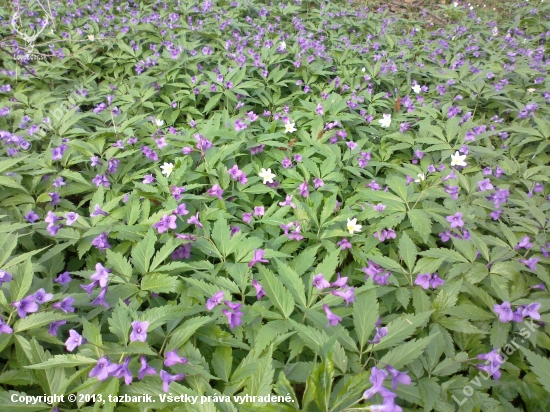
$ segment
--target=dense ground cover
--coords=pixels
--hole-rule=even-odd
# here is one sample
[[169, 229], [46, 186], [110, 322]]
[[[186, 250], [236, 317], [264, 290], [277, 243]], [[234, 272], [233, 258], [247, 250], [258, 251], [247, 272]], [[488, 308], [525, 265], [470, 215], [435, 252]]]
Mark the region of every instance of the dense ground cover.
[[[546, 411], [550, 408], [549, 265], [550, 146], [549, 5], [525, 3], [515, 6], [515, 18], [496, 24], [495, 16], [461, 5], [441, 6], [453, 23], [438, 27], [343, 2], [299, 1], [268, 3], [242, 0], [233, 2], [17, 2], [1, 9], [0, 138], [0, 405], [14, 410], [344, 411]], [[65, 395], [63, 399], [34, 398], [25, 406], [23, 396]], [[153, 398], [112, 398], [148, 394]]]

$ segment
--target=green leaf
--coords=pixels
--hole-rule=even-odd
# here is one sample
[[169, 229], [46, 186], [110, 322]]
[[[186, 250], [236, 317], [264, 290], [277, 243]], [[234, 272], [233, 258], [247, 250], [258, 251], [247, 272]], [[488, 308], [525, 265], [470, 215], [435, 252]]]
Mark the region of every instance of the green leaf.
[[224, 382], [228, 382], [231, 374], [233, 360], [231, 347], [223, 346], [218, 346], [215, 351], [213, 355], [211, 364], [214, 371], [217, 377], [221, 378]]
[[399, 241], [399, 252], [405, 263], [409, 269], [409, 272], [413, 270], [416, 259], [417, 253], [418, 255], [418, 250], [413, 242], [409, 236], [405, 233], [403, 233]]
[[118, 273], [125, 277], [127, 281], [130, 281], [132, 274], [132, 267], [128, 261], [121, 253], [115, 252], [109, 249], [106, 250], [107, 261], [110, 267], [111, 267]]
[[262, 279], [261, 283], [270, 302], [288, 319], [294, 310], [295, 302], [292, 295], [279, 279], [268, 269], [259, 264], [258, 268]]
[[166, 293], [175, 292], [180, 287], [181, 281], [176, 277], [161, 273], [154, 273], [146, 275], [142, 278], [141, 283], [141, 291], [151, 291], [155, 293]]
[[124, 302], [120, 301], [114, 309], [110, 318], [108, 319], [109, 329], [112, 333], [118, 337], [122, 345], [126, 346], [128, 341], [129, 330], [131, 326], [132, 321], [130, 309]]
[[169, 342], [166, 347], [170, 350], [178, 349], [201, 327], [213, 320], [213, 318], [205, 316], [200, 316], [187, 320], [181, 325], [173, 331], [172, 336]]
[[70, 367], [95, 365], [98, 359], [95, 359], [76, 354], [64, 354], [62, 355], [57, 355], [51, 358], [44, 362], [37, 364], [25, 366], [26, 369], [48, 369], [56, 367]]
[[39, 313], [31, 314], [24, 318], [19, 320], [15, 323], [13, 328], [14, 332], [18, 333], [27, 330], [35, 329], [49, 324], [55, 321], [62, 320], [68, 320], [73, 319], [76, 315], [69, 315], [61, 313], [45, 312], [41, 312]]
[[392, 365], [394, 368], [399, 369], [418, 358], [423, 352], [426, 347], [437, 334], [432, 334], [430, 336], [416, 340], [416, 338], [403, 344], [391, 350], [382, 357], [379, 362], [385, 365]]
[[231, 238], [229, 226], [225, 218], [221, 217], [215, 222], [212, 232], [212, 238], [217, 248], [221, 253], [224, 258], [229, 254], [228, 250]]
[[18, 265], [14, 271], [12, 272], [13, 278], [10, 284], [11, 291], [12, 297], [12, 301], [19, 301], [25, 297], [31, 286], [34, 275], [34, 273], [30, 258], [29, 258], [23, 263]]
[[387, 324], [388, 334], [380, 340], [381, 341], [373, 346], [373, 351], [376, 351], [392, 347], [402, 342], [413, 334], [416, 329], [425, 323], [433, 312], [433, 310], [431, 311], [415, 314], [405, 314]]
[[431, 220], [428, 214], [424, 211], [420, 209], [413, 209], [406, 212], [412, 227], [420, 236], [424, 242], [427, 242], [432, 229], [432, 225]]
[[302, 276], [311, 266], [311, 263], [315, 261], [315, 258], [320, 245], [310, 247], [306, 249], [297, 256], [293, 260], [289, 266], [295, 271], [298, 276]]
[[419, 380], [418, 387], [420, 391], [422, 398], [424, 407], [424, 411], [431, 411], [434, 407], [436, 401], [440, 399], [440, 395], [441, 389], [439, 384], [432, 378], [423, 378]]
[[132, 262], [137, 271], [141, 274], [144, 274], [148, 272], [152, 257], [155, 251], [155, 247], [156, 237], [154, 234], [152, 229], [150, 229], [144, 239], [137, 244], [133, 249], [131, 257]]
[[468, 263], [467, 259], [457, 252], [453, 250], [442, 248], [431, 248], [427, 251], [420, 252], [420, 255], [437, 259], [441, 258], [447, 261], [452, 262], [461, 262]]
[[465, 319], [460, 319], [452, 317], [444, 317], [446, 318], [441, 318], [437, 320], [438, 323], [447, 329], [453, 331], [460, 332], [468, 334], [486, 334], [488, 333], [474, 326], [469, 322]]
[[165, 245], [161, 247], [161, 249], [156, 253], [149, 269], [149, 271], [153, 271], [158, 268], [158, 267], [178, 246], [182, 242], [176, 239], [172, 238], [167, 241]]
[[376, 289], [370, 289], [365, 293], [359, 294], [356, 298], [353, 304], [353, 321], [354, 327], [359, 343], [359, 348], [362, 349], [367, 342], [375, 328], [375, 325], [379, 316], [379, 306], [376, 297]]
[[295, 299], [301, 306], [306, 307], [306, 299], [305, 288], [304, 284], [302, 280], [296, 272], [289, 266], [276, 259], [277, 265], [277, 269], [280, 279], [283, 283], [290, 291]]
[[531, 369], [537, 377], [537, 379], [548, 393], [550, 393], [550, 362], [547, 357], [543, 357], [520, 345], [521, 350], [531, 365]]

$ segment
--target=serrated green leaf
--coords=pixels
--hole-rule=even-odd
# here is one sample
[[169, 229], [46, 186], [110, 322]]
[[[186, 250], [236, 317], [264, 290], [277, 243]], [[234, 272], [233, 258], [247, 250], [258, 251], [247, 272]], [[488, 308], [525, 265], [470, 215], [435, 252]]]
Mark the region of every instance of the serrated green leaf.
[[430, 336], [416, 340], [416, 338], [403, 344], [398, 347], [391, 350], [382, 357], [379, 362], [384, 365], [392, 365], [395, 369], [400, 369], [420, 356], [426, 347], [437, 334], [432, 334]]
[[270, 302], [288, 319], [294, 310], [295, 302], [292, 295], [279, 279], [268, 269], [260, 265], [258, 265], [259, 271], [262, 278], [261, 284]]
[[416, 261], [416, 257], [418, 253], [418, 249], [416, 247], [414, 243], [409, 236], [405, 233], [403, 233], [399, 241], [399, 252], [405, 263], [409, 269], [409, 271], [412, 271], [414, 267]]

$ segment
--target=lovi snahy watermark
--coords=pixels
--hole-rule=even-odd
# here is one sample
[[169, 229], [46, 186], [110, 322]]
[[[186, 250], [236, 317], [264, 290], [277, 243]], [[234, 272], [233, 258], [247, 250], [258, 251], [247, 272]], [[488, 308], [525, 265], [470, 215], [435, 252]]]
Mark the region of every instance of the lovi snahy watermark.
[[[516, 342], [516, 338], [514, 338], [501, 349], [495, 349], [487, 354], [478, 355], [478, 359], [485, 360], [484, 364], [476, 366], [480, 369], [480, 373], [470, 380], [470, 385], [465, 386], [462, 390], [464, 397], [460, 400], [454, 395], [452, 395], [453, 400], [460, 406], [467, 402], [475, 393], [474, 387], [481, 387], [482, 381], [481, 383], [480, 377], [485, 381], [491, 378], [498, 380], [500, 376], [500, 366], [521, 346]], [[540, 326], [536, 324], [530, 319], [524, 323], [528, 328], [521, 328], [518, 334], [522, 337], [521, 342], [523, 342], [531, 336], [531, 333]], [[481, 371], [485, 371], [485, 376]]]
[[20, 21], [20, 15], [18, 10], [12, 16], [10, 20], [10, 24], [13, 29], [25, 43], [26, 45], [23, 49], [25, 53], [18, 53], [14, 54], [14, 58], [21, 61], [36, 60], [44, 60], [47, 58], [41, 55], [33, 54], [35, 42], [39, 35], [45, 30], [49, 23], [48, 17], [45, 17], [40, 23], [37, 30], [36, 30], [30, 35], [26, 32], [21, 30], [19, 26], [18, 21]]

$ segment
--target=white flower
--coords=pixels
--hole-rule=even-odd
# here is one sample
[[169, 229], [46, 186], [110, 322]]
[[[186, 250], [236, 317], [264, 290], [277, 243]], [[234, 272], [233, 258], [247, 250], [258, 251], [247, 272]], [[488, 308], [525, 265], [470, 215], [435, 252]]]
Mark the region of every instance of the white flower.
[[391, 120], [391, 114], [383, 114], [383, 119], [380, 119], [379, 122], [381, 125], [381, 127], [385, 127], [386, 128], [390, 126]]
[[166, 175], [168, 178], [172, 172], [174, 168], [174, 165], [171, 163], [166, 163], [166, 162], [161, 166], [162, 172], [162, 174]]
[[417, 175], [419, 179], [415, 179], [415, 182], [418, 183], [421, 181], [424, 181], [425, 179], [425, 175], [421, 173]]
[[451, 155], [451, 166], [463, 166], [463, 167], [467, 166], [466, 162], [464, 161], [466, 157], [466, 155], [460, 155], [460, 154], [457, 150], [454, 155]]
[[286, 50], [286, 45], [285, 41], [282, 41], [280, 44], [281, 51], [282, 50]]
[[458, 7], [458, 3], [456, 1], [452, 3], [453, 8], [454, 7]]
[[418, 85], [413, 86], [412, 88], [413, 92], [418, 93], [416, 94], [420, 93], [421, 89], [421, 86], [417, 84]]
[[95, 40], [95, 36], [92, 34], [93, 35], [88, 35], [88, 39], [91, 41], [94, 41]]
[[161, 119], [155, 119], [155, 122], [156, 126], [160, 127], [164, 125], [164, 121]]
[[363, 73], [366, 72], [366, 68], [364, 66], [361, 70]]
[[276, 175], [272, 173], [270, 168], [266, 170], [267, 169], [262, 168], [260, 173], [259, 174], [260, 177], [264, 179], [263, 182], [265, 184], [269, 182], [269, 183], [273, 183], [273, 179]]
[[527, 91], [528, 93], [532, 93], [536, 91], [536, 89], [534, 88], [528, 88]]
[[289, 121], [285, 123], [285, 133], [289, 133], [294, 132], [297, 130], [294, 126], [295, 126], [295, 123]]
[[355, 232], [360, 232], [362, 225], [357, 225], [357, 219], [355, 218], [351, 220], [348, 217], [347, 222], [347, 228], [350, 234], [352, 234]]
[[498, 34], [498, 28], [496, 27], [495, 26], [492, 30], [492, 34], [493, 36], [497, 36]]

